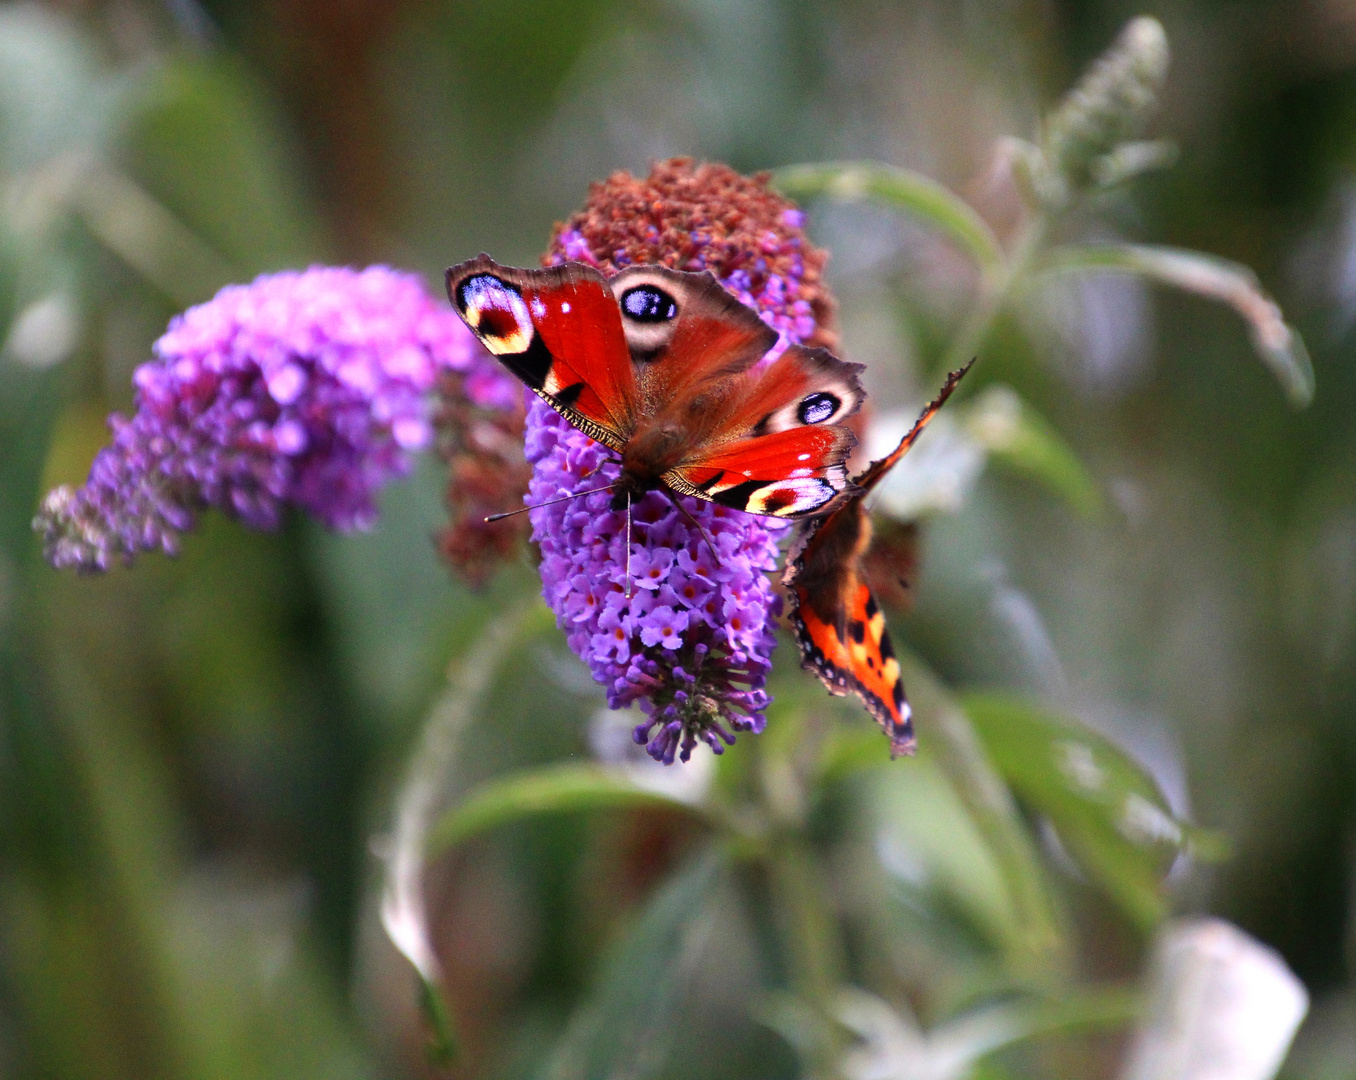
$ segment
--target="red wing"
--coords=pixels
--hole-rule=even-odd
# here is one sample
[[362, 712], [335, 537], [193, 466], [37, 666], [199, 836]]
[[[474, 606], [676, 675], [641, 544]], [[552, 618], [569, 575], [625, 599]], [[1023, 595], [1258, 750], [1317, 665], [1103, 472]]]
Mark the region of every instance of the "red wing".
[[692, 422], [701, 424], [702, 438], [665, 480], [677, 489], [754, 513], [784, 517], [801, 517], [825, 511], [837, 498], [856, 490], [847, 475], [846, 460], [857, 440], [844, 421], [856, 411], [865, 395], [856, 376], [861, 365], [845, 363], [824, 350], [791, 346], [772, 362], [734, 380], [720, 400], [704, 403], [701, 415]]
[[542, 270], [506, 268], [483, 255], [447, 270], [447, 291], [457, 311], [473, 332], [504, 365], [575, 426], [599, 441], [620, 450], [634, 429], [638, 411], [638, 393], [620, 311], [606, 280], [596, 269], [576, 262]]
[[913, 753], [916, 747], [911, 716], [884, 617], [867, 585], [859, 579], [859, 563], [870, 543], [870, 525], [860, 498], [854, 498], [839, 510], [810, 524], [793, 552], [783, 579], [791, 602], [790, 615], [802, 657], [802, 666], [814, 671], [833, 695], [856, 693], [890, 738], [892, 758]]

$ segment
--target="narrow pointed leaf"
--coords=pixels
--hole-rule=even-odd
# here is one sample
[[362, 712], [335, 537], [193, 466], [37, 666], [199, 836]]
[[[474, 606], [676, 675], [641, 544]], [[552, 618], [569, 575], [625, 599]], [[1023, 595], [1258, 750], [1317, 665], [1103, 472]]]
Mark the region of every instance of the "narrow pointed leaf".
[[448, 809], [431, 829], [426, 851], [431, 857], [479, 833], [511, 821], [542, 814], [578, 812], [601, 809], [639, 809], [668, 808], [699, 817], [703, 813], [691, 803], [639, 785], [620, 772], [601, 765], [564, 764], [549, 766], [495, 779], [476, 788], [454, 806]]
[[679, 872], [651, 900], [636, 925], [606, 963], [587, 1000], [576, 1011], [539, 1075], [540, 1080], [601, 1080], [607, 1078], [642, 1080], [660, 1075], [678, 1023], [686, 984], [701, 960], [711, 923], [710, 902], [723, 876], [724, 858], [710, 851]]
[[986, 274], [995, 273], [1004, 261], [1002, 251], [991, 229], [970, 205], [939, 183], [920, 173], [878, 162], [860, 161], [789, 166], [775, 171], [773, 184], [786, 195], [800, 199], [824, 196], [847, 202], [871, 200], [912, 216], [944, 234], [972, 256]]
[[1262, 289], [1254, 272], [1241, 264], [1199, 252], [1162, 246], [1119, 244], [1059, 247], [1044, 268], [1049, 272], [1075, 272], [1104, 271], [1134, 273], [1164, 284], [1229, 304], [1246, 322], [1254, 349], [1275, 376], [1294, 408], [1304, 408], [1311, 402], [1315, 388], [1313, 368], [1300, 333], [1285, 322], [1278, 304]]
[[1182, 821], [1174, 814], [1151, 777], [1118, 746], [1075, 721], [1046, 710], [1016, 695], [984, 693], [964, 695], [964, 707], [991, 758], [1011, 787], [1027, 805], [1047, 816], [1071, 857], [1145, 931], [1157, 924], [1168, 912], [1162, 882], [1175, 857], [1186, 852], [1213, 858], [1222, 853], [1219, 839]]
[[966, 428], [993, 458], [1035, 479], [1064, 500], [1075, 511], [1085, 517], [1095, 517], [1103, 508], [1102, 494], [1094, 478], [1069, 444], [1007, 386], [988, 387], [970, 406], [965, 415]]
[[[886, 832], [897, 837], [905, 853], [929, 861], [928, 876], [962, 905], [982, 931], [1002, 947], [1014, 972], [1039, 979], [1066, 971], [1069, 944], [1063, 918], [1035, 844], [1003, 777], [960, 703], [932, 672], [912, 658], [901, 656], [901, 664], [920, 737], [917, 762], [888, 762], [883, 747], [879, 755], [882, 771], [871, 779], [885, 796]], [[870, 765], [870, 757], [846, 746], [833, 763], [836, 776]]]
[[429, 937], [423, 889], [427, 836], [457, 764], [462, 737], [505, 658], [521, 645], [524, 635], [550, 625], [550, 613], [535, 603], [509, 612], [490, 626], [472, 650], [451, 671], [447, 692], [435, 707], [425, 727], [398, 800], [394, 830], [389, 845], [381, 909], [382, 924], [393, 944], [410, 961], [420, 980], [420, 1002], [432, 1033], [430, 1055], [437, 1061], [451, 1060], [457, 1052], [452, 1020], [442, 1005], [438, 985], [440, 968]]

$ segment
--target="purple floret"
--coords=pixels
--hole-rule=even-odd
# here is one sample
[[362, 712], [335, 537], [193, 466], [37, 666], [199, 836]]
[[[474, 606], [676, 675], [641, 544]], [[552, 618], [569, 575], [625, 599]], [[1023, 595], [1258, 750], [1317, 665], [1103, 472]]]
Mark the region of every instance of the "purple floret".
[[136, 415], [110, 417], [113, 443], [98, 454], [83, 488], [60, 487], [49, 494], [35, 522], [54, 566], [103, 571], [115, 561], [130, 562], [136, 553], [158, 549], [173, 554], [198, 509], [218, 507], [256, 528], [277, 528], [285, 505], [295, 504], [340, 531], [369, 527], [376, 520], [375, 494], [385, 482], [408, 471], [411, 453], [432, 442], [427, 396], [440, 370], [463, 372], [466, 391], [478, 405], [511, 407], [518, 386], [486, 355], [453, 311], [431, 298], [417, 277], [377, 266], [363, 270], [319, 267], [261, 277], [249, 285], [226, 287], [211, 300], [177, 316], [155, 347], [157, 359], [136, 369]]

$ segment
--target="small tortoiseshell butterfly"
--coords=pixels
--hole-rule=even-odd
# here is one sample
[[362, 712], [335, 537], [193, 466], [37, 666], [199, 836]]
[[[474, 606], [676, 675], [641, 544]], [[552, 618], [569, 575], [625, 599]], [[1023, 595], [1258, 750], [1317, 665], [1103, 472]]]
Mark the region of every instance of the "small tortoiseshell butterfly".
[[865, 397], [857, 376], [862, 365], [843, 362], [825, 350], [792, 345], [774, 359], [760, 363], [779, 338], [753, 310], [737, 301], [708, 273], [687, 273], [656, 266], [630, 267], [609, 278], [590, 266], [573, 262], [542, 270], [508, 268], [483, 255], [446, 271], [448, 296], [468, 327], [504, 365], [575, 427], [620, 455], [621, 475], [611, 488], [617, 510], [648, 490], [661, 488], [757, 514], [793, 519], [825, 511], [855, 492], [845, 464], [856, 438], [844, 423]]
[[874, 462], [851, 481], [859, 492], [836, 508], [805, 525], [791, 551], [783, 578], [790, 600], [790, 615], [802, 657], [802, 666], [815, 672], [833, 695], [856, 693], [890, 738], [891, 757], [912, 754], [916, 747], [911, 715], [882, 611], [861, 573], [861, 562], [871, 544], [872, 529], [864, 503], [865, 496], [909, 450], [927, 424], [937, 413], [971, 365], [949, 374], [944, 386], [892, 453]]

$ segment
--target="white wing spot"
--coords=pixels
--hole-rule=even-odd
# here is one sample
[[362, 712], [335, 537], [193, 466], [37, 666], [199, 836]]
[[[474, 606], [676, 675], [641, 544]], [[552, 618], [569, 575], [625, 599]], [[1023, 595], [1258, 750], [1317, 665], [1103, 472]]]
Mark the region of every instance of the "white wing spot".
[[571, 304], [567, 301], [563, 301], [561, 304], [561, 313], [569, 313], [571, 310]]
[[811, 455], [808, 453], [803, 453], [798, 456], [797, 460], [801, 461], [805, 461], [810, 459]]

